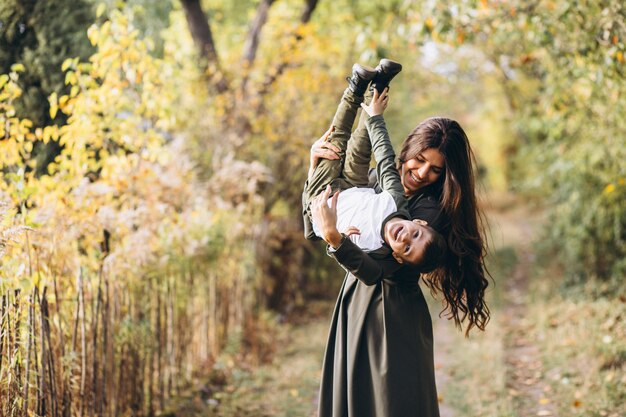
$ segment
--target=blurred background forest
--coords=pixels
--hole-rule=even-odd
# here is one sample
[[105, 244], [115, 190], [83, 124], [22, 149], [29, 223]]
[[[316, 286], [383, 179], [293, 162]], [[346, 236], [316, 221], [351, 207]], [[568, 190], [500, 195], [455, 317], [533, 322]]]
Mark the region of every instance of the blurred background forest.
[[[327, 129], [354, 61], [373, 66], [384, 56], [401, 62], [405, 68], [392, 84], [390, 109], [385, 114], [394, 145], [399, 145], [418, 122], [434, 114], [455, 118], [466, 128], [476, 155], [486, 205], [491, 196], [516, 194], [547, 213], [536, 244], [559, 272], [551, 277], [558, 288], [600, 288], [593, 297], [618, 297], [626, 270], [626, 67], [626, 11], [621, 0], [388, 0], [173, 0], [155, 2], [143, 0], [2, 0], [0, 10], [0, 415], [117, 415], [155, 415], [199, 374], [225, 366], [223, 358], [243, 358], [254, 365], [270, 360], [276, 349], [273, 337], [280, 322], [315, 299], [334, 296], [343, 275], [320, 246], [303, 240], [300, 199], [311, 143]], [[626, 362], [626, 345], [612, 353], [619, 368]]]

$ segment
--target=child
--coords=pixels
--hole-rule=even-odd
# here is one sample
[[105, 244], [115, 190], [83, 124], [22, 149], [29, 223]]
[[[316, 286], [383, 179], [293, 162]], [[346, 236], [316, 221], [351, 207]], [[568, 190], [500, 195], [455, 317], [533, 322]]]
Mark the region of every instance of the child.
[[[399, 175], [395, 165], [395, 154], [391, 145], [382, 114], [388, 102], [388, 83], [401, 69], [401, 65], [389, 60], [382, 60], [375, 70], [355, 63], [352, 76], [348, 78], [349, 86], [344, 93], [332, 123], [332, 134], [328, 140], [339, 148], [340, 160], [321, 160], [317, 167], [310, 172], [303, 195], [303, 208], [307, 218], [312, 221], [312, 225], [304, 224], [307, 238], [321, 237], [334, 248], [338, 247], [344, 238], [338, 230], [342, 231], [361, 248], [377, 259], [386, 259], [392, 256], [399, 263], [419, 265], [419, 272], [429, 272], [436, 268], [445, 251], [445, 243], [439, 234], [420, 220], [409, 220], [407, 205]], [[350, 140], [351, 130], [360, 104], [370, 117], [366, 122], [371, 142], [366, 145], [371, 146], [377, 163], [376, 168], [383, 191], [377, 194], [372, 188], [363, 188], [368, 182], [369, 158], [365, 159], [359, 156], [369, 154], [369, 150], [360, 149]], [[374, 88], [374, 95], [370, 106], [363, 105], [363, 95], [371, 81]], [[339, 190], [329, 199], [331, 188]]]

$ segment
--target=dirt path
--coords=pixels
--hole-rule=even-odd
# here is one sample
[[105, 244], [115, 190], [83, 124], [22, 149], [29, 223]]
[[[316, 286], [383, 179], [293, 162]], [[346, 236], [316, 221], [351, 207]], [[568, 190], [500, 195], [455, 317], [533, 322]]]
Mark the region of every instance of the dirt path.
[[506, 385], [513, 402], [513, 406], [518, 416], [558, 416], [555, 405], [550, 402], [550, 387], [544, 380], [544, 373], [539, 350], [536, 344], [529, 336], [529, 324], [526, 318], [527, 305], [528, 301], [527, 295], [534, 257], [531, 247], [531, 226], [524, 220], [520, 220], [520, 238], [519, 245], [516, 249], [518, 261], [512, 277], [506, 282], [506, 306], [503, 312], [504, 325], [507, 330], [504, 341], [506, 369]]
[[465, 339], [450, 322], [437, 317], [439, 306], [433, 302], [431, 306], [435, 336], [435, 364], [440, 404], [441, 417], [465, 417], [469, 415], [492, 415], [517, 417], [538, 416], [558, 416], [555, 405], [550, 402], [549, 386], [545, 381], [539, 350], [529, 331], [531, 324], [527, 316], [528, 291], [534, 260], [532, 246], [533, 232], [537, 224], [537, 218], [520, 205], [505, 202], [501, 207], [488, 213], [491, 228], [492, 256], [489, 265], [495, 282], [488, 290], [492, 319], [485, 333], [474, 333], [469, 339]]

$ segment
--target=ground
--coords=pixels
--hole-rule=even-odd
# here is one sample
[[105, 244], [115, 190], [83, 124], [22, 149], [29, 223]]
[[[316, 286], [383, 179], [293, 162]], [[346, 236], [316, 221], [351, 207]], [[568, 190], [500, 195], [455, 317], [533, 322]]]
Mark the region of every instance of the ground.
[[[491, 248], [488, 265], [494, 280], [487, 291], [492, 318], [485, 332], [472, 332], [467, 339], [446, 318], [439, 318], [440, 304], [432, 297], [429, 301], [435, 332], [435, 362], [441, 417], [491, 416], [495, 417], [558, 416], [620, 417], [626, 415], [626, 326], [621, 319], [626, 316], [626, 297], [589, 295], [586, 290], [562, 298], [558, 293], [562, 272], [549, 262], [544, 267], [537, 261], [536, 240], [541, 231], [542, 211], [531, 210], [512, 197], [500, 196], [488, 209]], [[219, 391], [195, 400], [193, 407], [179, 407], [176, 416], [249, 416], [262, 417], [315, 416], [317, 393], [324, 348], [334, 300], [312, 303], [309, 314], [294, 323], [284, 325], [277, 337], [278, 348], [271, 363], [250, 369], [231, 372], [226, 385]]]

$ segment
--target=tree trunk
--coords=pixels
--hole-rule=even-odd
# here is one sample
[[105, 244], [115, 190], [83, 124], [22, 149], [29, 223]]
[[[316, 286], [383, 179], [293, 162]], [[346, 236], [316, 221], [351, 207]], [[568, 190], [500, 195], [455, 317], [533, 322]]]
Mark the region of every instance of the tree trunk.
[[318, 0], [305, 0], [306, 5], [300, 19], [301, 23], [307, 23], [310, 21], [312, 14], [316, 7], [318, 3]]
[[211, 78], [214, 79], [215, 86], [219, 92], [225, 92], [228, 88], [220, 68], [219, 60], [208, 19], [201, 7], [200, 0], [180, 0], [184, 10], [189, 29], [195, 44], [199, 51], [201, 57], [207, 60], [207, 68], [211, 73]]

